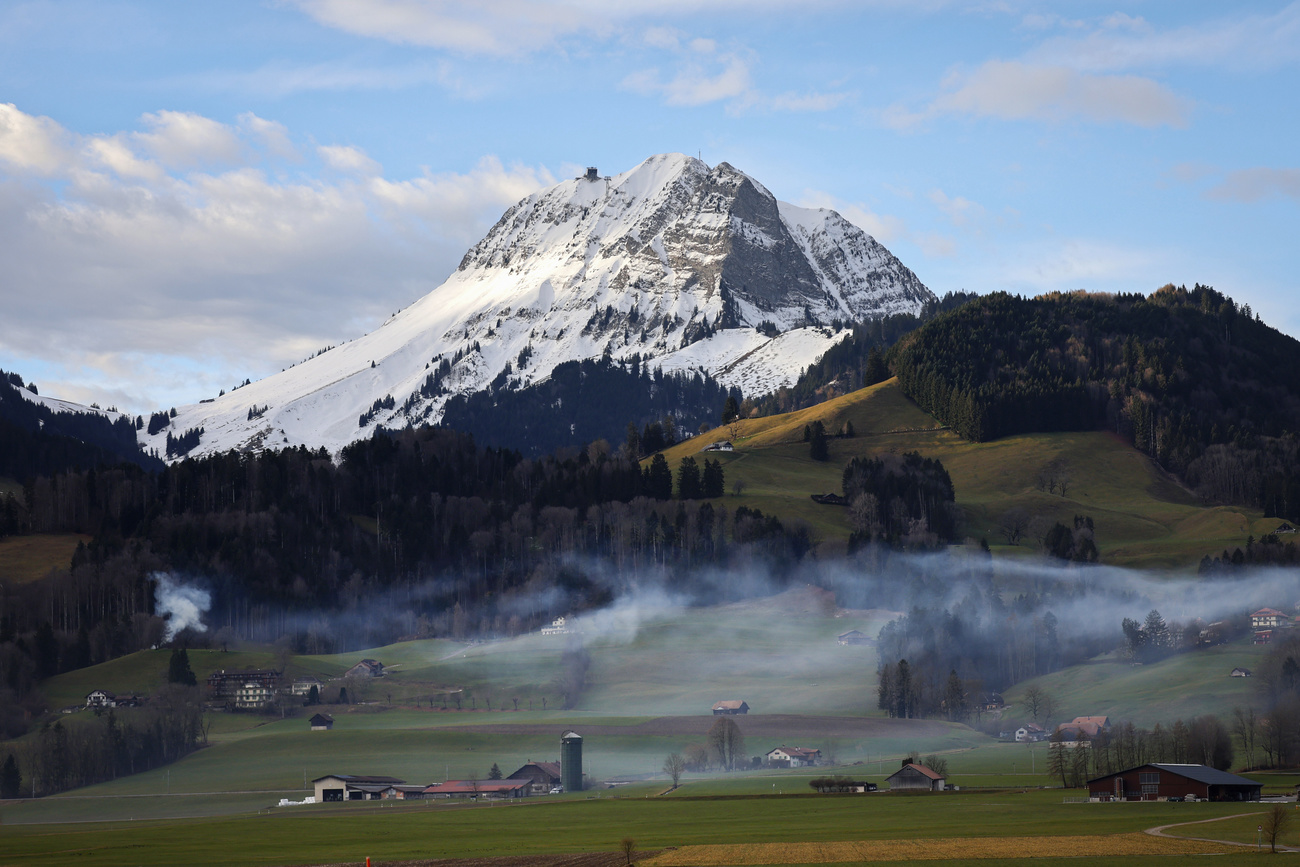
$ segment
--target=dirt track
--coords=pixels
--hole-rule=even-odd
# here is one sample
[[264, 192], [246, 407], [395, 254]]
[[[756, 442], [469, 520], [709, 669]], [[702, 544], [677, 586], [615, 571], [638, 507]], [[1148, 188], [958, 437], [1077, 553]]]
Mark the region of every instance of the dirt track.
[[[746, 737], [771, 738], [822, 737], [845, 738], [939, 736], [947, 732], [949, 727], [935, 721], [831, 716], [811, 716], [776, 714], [731, 715]], [[717, 717], [694, 715], [661, 717], [630, 725], [584, 725], [512, 724], [508, 723], [449, 727], [444, 730], [498, 734], [543, 735], [558, 733], [565, 729], [576, 729], [585, 737], [602, 735], [610, 737], [681, 736], [703, 736], [716, 721]]]

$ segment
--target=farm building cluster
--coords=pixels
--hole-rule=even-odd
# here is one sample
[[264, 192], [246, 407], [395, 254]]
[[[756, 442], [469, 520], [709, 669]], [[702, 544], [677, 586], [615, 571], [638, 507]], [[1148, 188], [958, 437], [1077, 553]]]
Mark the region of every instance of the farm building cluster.
[[1266, 607], [1249, 614], [1253, 637], [1252, 642], [1256, 645], [1265, 645], [1273, 643], [1279, 632], [1293, 628], [1300, 624], [1300, 615], [1292, 616], [1278, 609], [1270, 607]]

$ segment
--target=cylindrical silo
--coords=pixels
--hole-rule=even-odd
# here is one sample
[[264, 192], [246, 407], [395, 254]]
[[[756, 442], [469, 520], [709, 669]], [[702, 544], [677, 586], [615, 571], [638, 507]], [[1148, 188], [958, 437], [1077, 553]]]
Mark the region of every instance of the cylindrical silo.
[[574, 731], [570, 730], [565, 732], [562, 736], [561, 747], [561, 782], [566, 792], [582, 791], [583, 787], [582, 754], [582, 737]]

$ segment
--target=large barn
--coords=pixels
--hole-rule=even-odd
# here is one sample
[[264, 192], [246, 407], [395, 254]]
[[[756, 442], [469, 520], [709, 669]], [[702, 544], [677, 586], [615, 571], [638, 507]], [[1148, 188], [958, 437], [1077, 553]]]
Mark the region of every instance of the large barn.
[[505, 779], [515, 781], [529, 781], [533, 794], [546, 794], [553, 788], [560, 785], [562, 777], [560, 762], [536, 762], [530, 761], [510, 775]]
[[1180, 764], [1150, 763], [1090, 780], [1087, 785], [1091, 799], [1101, 801], [1130, 800], [1163, 800], [1168, 798], [1193, 796], [1199, 800], [1224, 801], [1259, 801], [1262, 785], [1249, 779], [1201, 764]]
[[349, 800], [382, 800], [387, 790], [406, 782], [389, 776], [361, 776], [337, 774], [314, 779], [316, 803], [334, 802]]
[[742, 700], [724, 700], [716, 702], [712, 709], [713, 715], [742, 715], [747, 714], [750, 708], [746, 702]]

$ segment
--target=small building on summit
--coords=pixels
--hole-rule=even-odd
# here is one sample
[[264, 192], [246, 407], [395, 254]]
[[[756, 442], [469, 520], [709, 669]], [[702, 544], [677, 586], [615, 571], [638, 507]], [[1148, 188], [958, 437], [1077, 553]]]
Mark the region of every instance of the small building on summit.
[[1192, 796], [1199, 800], [1220, 801], [1259, 801], [1262, 784], [1243, 777], [1200, 764], [1150, 763], [1089, 780], [1087, 784], [1090, 799], [1094, 801], [1126, 801], [1163, 800], [1172, 797], [1182, 798]]
[[945, 787], [945, 778], [928, 767], [912, 762], [904, 762], [901, 768], [886, 779], [891, 791], [943, 791]]
[[747, 714], [750, 708], [746, 702], [742, 700], [724, 700], [716, 703], [712, 708], [713, 715], [742, 715]]

